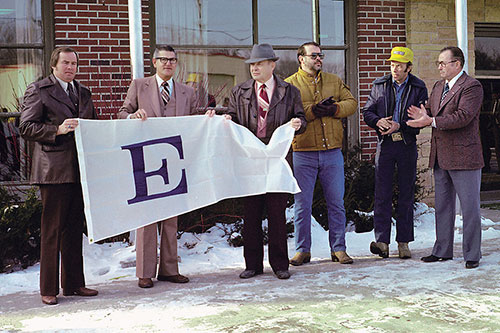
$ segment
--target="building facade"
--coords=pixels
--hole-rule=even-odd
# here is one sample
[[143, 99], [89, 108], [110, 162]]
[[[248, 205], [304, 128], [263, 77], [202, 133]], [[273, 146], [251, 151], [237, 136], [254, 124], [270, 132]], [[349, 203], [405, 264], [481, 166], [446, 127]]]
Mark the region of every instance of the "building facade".
[[[374, 79], [390, 72], [390, 66], [386, 60], [393, 46], [408, 46], [415, 51], [414, 73], [425, 81], [429, 89], [440, 76], [434, 64], [441, 47], [455, 44], [455, 0], [409, 0], [405, 1], [371, 0], [350, 1], [334, 0], [243, 0], [234, 1], [218, 0], [142, 0], [142, 8], [145, 76], [152, 74], [151, 51], [158, 44], [170, 44], [178, 51], [179, 63], [176, 78], [180, 81], [194, 81], [198, 88], [214, 98], [218, 106], [225, 106], [230, 88], [250, 77], [248, 67], [242, 60], [248, 57], [253, 44], [266, 42], [272, 44], [280, 58], [277, 64], [277, 74], [285, 78], [297, 70], [296, 48], [302, 43], [313, 40], [321, 44], [325, 53], [324, 70], [339, 74], [350, 87], [362, 107], [366, 101]], [[125, 96], [131, 80], [127, 0], [3, 0], [0, 9], [0, 104], [3, 112], [17, 112], [20, 98], [28, 84], [50, 73], [49, 57], [53, 47], [65, 45], [75, 48], [80, 54], [79, 80], [91, 89], [99, 117], [103, 119], [113, 119]], [[483, 80], [490, 96], [498, 89], [500, 80], [500, 8], [498, 0], [468, 1], [469, 55], [469, 73]], [[363, 159], [372, 158], [376, 148], [376, 134], [364, 123], [359, 111], [346, 122], [346, 146], [361, 146]], [[2, 159], [14, 148], [6, 138], [14, 131], [4, 118], [0, 135]], [[5, 167], [0, 180], [26, 179], [23, 175], [9, 179]], [[425, 156], [425, 133], [423, 133], [424, 151]]]

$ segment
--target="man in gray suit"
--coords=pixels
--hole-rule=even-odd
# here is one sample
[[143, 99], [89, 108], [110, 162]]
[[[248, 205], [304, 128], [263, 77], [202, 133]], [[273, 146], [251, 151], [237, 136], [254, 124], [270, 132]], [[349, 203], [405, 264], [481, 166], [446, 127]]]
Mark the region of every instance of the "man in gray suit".
[[[173, 80], [177, 64], [177, 57], [174, 49], [170, 46], [159, 46], [155, 49], [152, 61], [157, 73], [150, 77], [136, 79], [132, 82], [123, 105], [120, 109], [119, 118], [140, 119], [145, 120], [149, 117], [163, 117], [186, 116], [196, 114], [196, 98], [194, 89]], [[136, 274], [139, 280], [138, 285], [142, 288], [153, 288], [152, 278], [156, 277], [157, 265], [157, 224], [152, 224], [144, 227], [137, 229], [136, 248]], [[157, 278], [160, 281], [167, 281], [175, 283], [187, 283], [190, 279], [179, 274], [177, 254], [177, 216], [160, 222], [160, 260]]]
[[414, 127], [432, 126], [431, 150], [429, 164], [434, 170], [435, 185], [436, 231], [436, 239], [431, 255], [421, 258], [425, 262], [432, 262], [450, 260], [453, 256], [453, 242], [455, 218], [455, 198], [458, 194], [463, 214], [463, 252], [466, 268], [474, 268], [478, 267], [481, 254], [481, 231], [480, 198], [481, 170], [484, 165], [479, 134], [479, 114], [483, 98], [483, 90], [480, 82], [469, 76], [463, 71], [464, 61], [463, 52], [457, 47], [445, 47], [440, 52], [437, 64], [442, 80], [436, 82], [432, 90], [430, 98], [426, 107], [411, 106], [409, 110], [409, 116], [415, 120], [408, 121], [407, 125]]

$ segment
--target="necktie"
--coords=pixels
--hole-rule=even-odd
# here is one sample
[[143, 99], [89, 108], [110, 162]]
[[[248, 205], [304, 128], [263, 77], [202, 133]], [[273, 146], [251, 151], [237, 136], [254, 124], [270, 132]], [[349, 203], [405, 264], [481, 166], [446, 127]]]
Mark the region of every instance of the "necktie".
[[76, 110], [78, 110], [78, 98], [76, 94], [72, 83], [68, 83], [68, 88], [67, 86], [68, 94], [68, 95], [70, 99], [75, 107]]
[[170, 96], [169, 85], [167, 81], [164, 81], [162, 84], [161, 96], [163, 101], [166, 106], [170, 100]]
[[68, 93], [68, 94], [71, 100], [75, 106], [78, 105], [78, 97], [77, 97], [74, 89], [72, 84], [70, 83], [68, 83], [68, 89], [67, 87]]
[[265, 88], [266, 88], [265, 84], [261, 84], [258, 100], [259, 110], [259, 115], [263, 118], [265, 118], [267, 112], [269, 107], [269, 101], [267, 93]]
[[449, 91], [449, 87], [448, 83], [446, 83], [441, 97], [441, 104]]

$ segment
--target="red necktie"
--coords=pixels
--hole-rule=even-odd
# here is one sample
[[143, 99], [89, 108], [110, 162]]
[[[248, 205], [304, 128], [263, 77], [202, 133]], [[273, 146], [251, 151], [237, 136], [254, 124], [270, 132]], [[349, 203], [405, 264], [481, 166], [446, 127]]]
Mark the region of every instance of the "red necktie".
[[259, 111], [259, 115], [263, 118], [265, 118], [267, 112], [269, 107], [269, 101], [267, 93], [265, 84], [262, 84], [260, 88], [259, 98], [258, 99]]

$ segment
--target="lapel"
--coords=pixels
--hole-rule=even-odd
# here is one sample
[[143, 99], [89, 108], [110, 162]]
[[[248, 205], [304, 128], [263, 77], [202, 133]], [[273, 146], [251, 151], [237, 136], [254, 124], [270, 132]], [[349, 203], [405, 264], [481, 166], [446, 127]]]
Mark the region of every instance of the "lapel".
[[249, 119], [257, 119], [258, 114], [257, 102], [257, 98], [255, 93], [254, 92], [255, 88], [254, 90], [255, 80], [251, 79], [242, 84], [241, 87], [243, 91], [242, 96], [242, 100], [245, 105], [245, 108], [247, 108], [249, 116]]
[[74, 106], [69, 97], [63, 89], [52, 73], [49, 77], [52, 84], [48, 89], [48, 93], [53, 98], [67, 106], [67, 108], [61, 108], [61, 110], [66, 116], [70, 118], [74, 117], [73, 112], [71, 111], [76, 111]]
[[162, 112], [162, 105], [160, 105], [160, 101], [159, 88], [156, 80], [156, 76], [154, 75], [153, 75], [146, 80], [144, 89], [147, 97], [148, 95], [149, 97], [149, 101], [148, 101], [151, 105], [151, 109], [156, 117], [160, 117], [163, 115]]
[[269, 112], [273, 111], [275, 107], [284, 97], [286, 90], [285, 86], [282, 83], [276, 76], [274, 76], [275, 80], [275, 88], [272, 96], [271, 99], [269, 107]]
[[175, 98], [175, 112], [176, 116], [184, 116], [189, 115], [190, 110], [188, 109], [183, 106], [187, 105], [187, 100], [186, 91], [182, 85], [177, 83], [174, 79], [173, 82]]
[[[466, 75], [465, 71], [456, 82], [447, 94], [442, 102], [439, 106], [438, 114], [440, 113], [449, 101], [453, 98], [456, 93], [462, 89], [462, 85], [463, 85], [466, 79]], [[443, 80], [441, 84], [440, 91], [439, 98], [440, 100], [445, 85], [445, 81]]]

